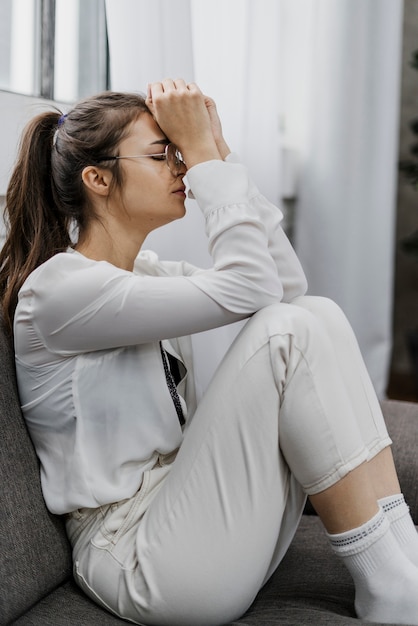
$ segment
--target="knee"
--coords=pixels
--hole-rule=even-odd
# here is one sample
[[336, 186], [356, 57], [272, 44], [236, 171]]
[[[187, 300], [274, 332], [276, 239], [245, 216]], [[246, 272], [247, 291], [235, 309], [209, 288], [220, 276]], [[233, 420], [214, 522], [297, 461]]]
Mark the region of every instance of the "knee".
[[292, 301], [292, 304], [310, 311], [318, 317], [324, 317], [345, 316], [339, 305], [333, 300], [327, 297], [321, 296], [299, 296]]
[[330, 298], [319, 296], [301, 296], [288, 303], [279, 303], [263, 308], [254, 315], [251, 321], [251, 325], [255, 325], [255, 332], [267, 337], [288, 334], [301, 338], [316, 337], [322, 339], [326, 337], [334, 343], [352, 344], [357, 342], [354, 332], [346, 316], [338, 304]]
[[301, 307], [309, 311], [319, 319], [327, 324], [339, 324], [345, 326], [351, 327], [345, 314], [339, 305], [333, 300], [329, 298], [321, 296], [302, 296], [295, 299], [292, 303], [296, 306]]
[[255, 313], [251, 320], [250, 326], [255, 334], [269, 338], [279, 335], [290, 335], [295, 337], [307, 335], [321, 335], [323, 332], [323, 328], [319, 321], [320, 316], [318, 316], [315, 307], [309, 307], [304, 303], [279, 303], [266, 307]]
[[332, 339], [347, 340], [357, 342], [351, 325], [342, 309], [336, 302], [329, 298], [320, 296], [303, 296], [295, 299], [292, 303], [294, 306], [302, 308], [316, 317], [319, 322], [325, 329], [327, 333]]

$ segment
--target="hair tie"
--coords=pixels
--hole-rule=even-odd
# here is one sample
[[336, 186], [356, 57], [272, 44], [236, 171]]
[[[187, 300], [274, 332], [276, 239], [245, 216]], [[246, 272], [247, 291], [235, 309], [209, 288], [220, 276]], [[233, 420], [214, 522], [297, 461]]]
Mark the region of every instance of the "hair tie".
[[58, 120], [58, 128], [61, 127], [68, 115], [69, 114], [62, 114]]
[[62, 114], [59, 118], [57, 123], [57, 127], [55, 129], [52, 140], [52, 146], [56, 148], [57, 139], [59, 132], [60, 127], [62, 126], [68, 114]]

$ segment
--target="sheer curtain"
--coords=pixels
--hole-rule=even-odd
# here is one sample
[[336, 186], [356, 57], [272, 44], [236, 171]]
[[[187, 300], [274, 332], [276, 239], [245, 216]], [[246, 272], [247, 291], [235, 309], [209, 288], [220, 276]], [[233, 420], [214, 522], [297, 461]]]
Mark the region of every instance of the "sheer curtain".
[[[170, 76], [194, 80], [217, 101], [227, 140], [247, 164], [263, 193], [276, 204], [281, 204], [281, 171], [291, 163], [281, 157], [283, 145], [299, 155], [295, 232], [295, 244], [309, 278], [310, 292], [331, 296], [342, 306], [354, 327], [378, 394], [384, 394], [391, 346], [391, 313], [397, 128], [402, 0], [198, 0], [106, 0], [112, 88], [144, 91], [148, 82]], [[184, 258], [206, 268], [210, 264], [199, 209], [189, 200], [186, 219], [154, 232], [145, 243], [163, 257]], [[194, 342], [198, 363], [198, 381], [202, 391], [238, 328], [230, 328], [197, 335]]]
[[[398, 132], [402, 23], [403, 2], [398, 0], [311, 0], [310, 15], [303, 16], [309, 21], [305, 25], [306, 37], [299, 50], [308, 61], [303, 69], [306, 130], [299, 140], [301, 163], [299, 198], [296, 212], [295, 245], [307, 274], [310, 292], [330, 296], [340, 304], [354, 327], [369, 371], [379, 396], [384, 397], [391, 354], [396, 181], [397, 177]], [[293, 0], [293, 10], [307, 4], [302, 0]]]

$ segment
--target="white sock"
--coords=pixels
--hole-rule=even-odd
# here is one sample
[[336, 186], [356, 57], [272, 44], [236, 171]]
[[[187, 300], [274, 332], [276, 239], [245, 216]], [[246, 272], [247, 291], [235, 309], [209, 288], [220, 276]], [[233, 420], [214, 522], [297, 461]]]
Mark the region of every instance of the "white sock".
[[379, 499], [378, 503], [383, 509], [391, 524], [391, 530], [405, 554], [414, 565], [418, 567], [418, 534], [410, 514], [408, 506], [405, 501], [402, 493]]
[[328, 534], [332, 548], [341, 558], [352, 575], [355, 587], [355, 606], [358, 617], [368, 621], [390, 624], [405, 624], [418, 626], [418, 569], [407, 559], [391, 531], [391, 524], [380, 507], [379, 512], [370, 520], [358, 528], [339, 534]]

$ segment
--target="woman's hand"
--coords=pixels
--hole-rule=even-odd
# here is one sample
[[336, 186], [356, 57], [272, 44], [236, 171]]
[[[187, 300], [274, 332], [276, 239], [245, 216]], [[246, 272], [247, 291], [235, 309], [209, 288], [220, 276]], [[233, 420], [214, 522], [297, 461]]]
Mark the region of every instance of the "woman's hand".
[[211, 124], [212, 132], [216, 144], [223, 160], [231, 152], [229, 147], [224, 139], [222, 131], [222, 127], [219, 116], [217, 112], [216, 104], [212, 98], [205, 96], [205, 103], [209, 116]]
[[179, 149], [182, 153], [188, 168], [201, 162], [209, 160], [222, 158], [215, 139], [212, 126], [213, 112], [212, 118], [205, 101], [205, 97], [195, 83], [186, 84], [183, 79], [172, 80], [166, 79], [161, 82], [149, 85], [146, 103], [159, 126], [166, 135]]

